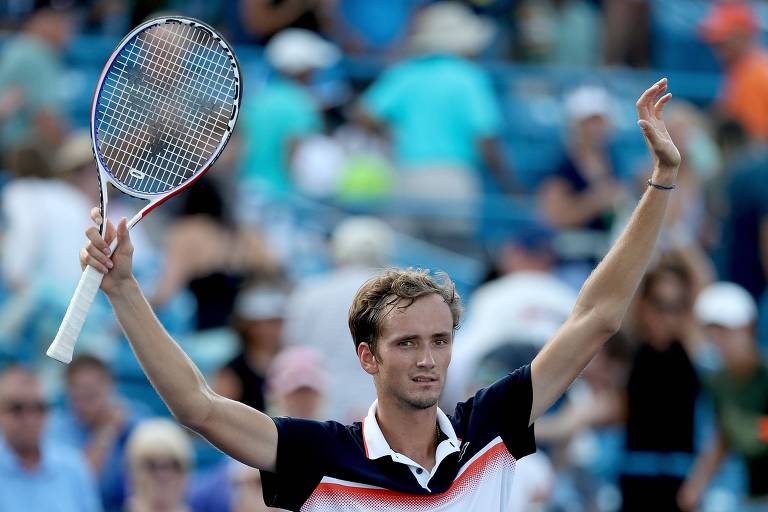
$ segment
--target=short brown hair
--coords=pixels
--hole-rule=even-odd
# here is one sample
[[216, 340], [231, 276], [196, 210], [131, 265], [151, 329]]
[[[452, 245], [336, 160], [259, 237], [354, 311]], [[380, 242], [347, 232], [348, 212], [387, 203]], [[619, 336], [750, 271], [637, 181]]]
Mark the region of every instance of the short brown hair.
[[[450, 308], [454, 331], [458, 328], [462, 311], [461, 301], [453, 282], [447, 274], [440, 272], [433, 276], [428, 269], [390, 269], [377, 276], [369, 279], [358, 291], [349, 310], [349, 327], [356, 348], [363, 342], [368, 344], [372, 353], [377, 354], [376, 343], [382, 332], [384, 319], [387, 313], [396, 307], [404, 309], [410, 306], [417, 298], [432, 294], [438, 294]], [[401, 305], [397, 304], [402, 300], [408, 301]]]
[[83, 354], [76, 356], [66, 368], [65, 373], [65, 378], [68, 382], [72, 379], [73, 375], [82, 369], [90, 368], [100, 373], [105, 377], [111, 380], [112, 378], [112, 374], [107, 364], [99, 358], [90, 354]]

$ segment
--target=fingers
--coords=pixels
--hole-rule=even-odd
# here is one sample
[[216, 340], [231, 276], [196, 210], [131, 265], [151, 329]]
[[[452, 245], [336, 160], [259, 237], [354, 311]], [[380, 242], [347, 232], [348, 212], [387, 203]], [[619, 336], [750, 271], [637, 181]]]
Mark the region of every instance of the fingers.
[[636, 104], [638, 114], [641, 119], [649, 119], [653, 115], [652, 108], [656, 99], [659, 95], [667, 90], [668, 82], [666, 78], [663, 78], [649, 88], [641, 95]]
[[665, 105], [670, 101], [672, 97], [672, 93], [667, 93], [658, 100], [654, 108], [654, 112], [656, 119], [661, 120], [662, 118], [662, 112]]
[[101, 236], [97, 227], [93, 226], [87, 229], [85, 233], [89, 241], [81, 252], [81, 264], [86, 264], [92, 266], [101, 272], [105, 273], [114, 266], [110, 258], [111, 251], [108, 244]]
[[93, 207], [90, 212], [90, 216], [93, 222], [98, 225], [101, 225], [103, 219], [102, 218], [101, 211], [100, 207]]

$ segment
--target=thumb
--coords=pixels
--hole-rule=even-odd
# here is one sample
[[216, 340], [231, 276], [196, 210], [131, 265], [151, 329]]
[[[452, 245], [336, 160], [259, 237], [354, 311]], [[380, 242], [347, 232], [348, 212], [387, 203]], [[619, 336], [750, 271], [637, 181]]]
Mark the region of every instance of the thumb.
[[125, 250], [132, 251], [132, 247], [126, 218], [122, 217], [119, 222], [117, 229], [117, 237], [118, 245]]
[[641, 130], [643, 134], [648, 141], [651, 144], [657, 141], [657, 135], [651, 123], [644, 119], [640, 119], [637, 123]]

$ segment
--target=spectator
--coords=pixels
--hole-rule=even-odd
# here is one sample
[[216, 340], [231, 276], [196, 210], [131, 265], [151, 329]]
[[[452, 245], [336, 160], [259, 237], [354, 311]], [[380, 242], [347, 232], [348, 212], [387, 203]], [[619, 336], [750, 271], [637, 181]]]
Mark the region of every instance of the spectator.
[[551, 0], [539, 1], [525, 0], [517, 5], [517, 22], [519, 29], [518, 40], [519, 50], [523, 59], [544, 63], [566, 66], [593, 66], [599, 63], [600, 57], [601, 28], [598, 9], [590, 2], [585, 0]]
[[73, 16], [67, 11], [45, 7], [34, 11], [24, 24], [21, 31], [4, 45], [0, 58], [0, 119], [0, 149], [4, 150], [33, 142], [38, 143], [47, 148], [54, 148], [64, 141], [66, 130], [66, 123], [62, 113], [64, 69], [61, 60], [60, 53], [69, 41], [73, 31]]
[[756, 300], [760, 299], [766, 287], [768, 272], [768, 201], [768, 151], [761, 147], [742, 152], [739, 159], [727, 171], [724, 187], [725, 210], [720, 229], [720, 243], [715, 252], [715, 259], [720, 279], [736, 283], [749, 291]]
[[605, 65], [614, 66], [626, 65], [643, 68], [648, 67], [649, 63], [651, 26], [651, 2], [647, 0], [601, 0], [604, 24], [603, 51]]
[[323, 355], [316, 349], [312, 347], [289, 347], [279, 353], [273, 361], [268, 373], [267, 387], [269, 398], [271, 415], [280, 416], [286, 416], [310, 419], [318, 419], [322, 417], [322, 410], [326, 396], [328, 376], [324, 368], [325, 363]]
[[101, 510], [97, 488], [85, 462], [75, 450], [57, 443], [44, 442], [42, 437], [48, 406], [40, 383], [34, 374], [20, 367], [8, 367], [0, 376], [0, 461], [0, 511], [50, 511], [95, 512]]
[[411, 56], [383, 73], [363, 96], [359, 111], [361, 116], [368, 124], [391, 132], [396, 160], [401, 172], [398, 189], [401, 196], [416, 199], [420, 198], [447, 201], [471, 202], [480, 198], [482, 193], [481, 169], [486, 165], [493, 173], [498, 183], [506, 193], [514, 190], [510, 173], [502, 161], [499, 143], [501, 122], [497, 100], [488, 72], [469, 60], [489, 44], [495, 31], [492, 23], [475, 15], [467, 7], [456, 2], [439, 2], [425, 8], [417, 14], [409, 44]]
[[[98, 189], [90, 139], [86, 133], [72, 134], [55, 152], [41, 145], [15, 147], [9, 155], [9, 169], [14, 177], [0, 192], [0, 207], [3, 219], [0, 240], [0, 271], [3, 283], [13, 294], [0, 307], [0, 342], [16, 359], [31, 363], [45, 359], [42, 344], [47, 345], [54, 336], [81, 274], [80, 267], [72, 263], [71, 256], [80, 253], [76, 243], [86, 225], [91, 206], [98, 202]], [[114, 347], [116, 325], [111, 319], [100, 316], [108, 311], [107, 301], [96, 300], [81, 337], [81, 346], [104, 355]]]
[[468, 386], [471, 382], [480, 356], [501, 345], [512, 344], [529, 346], [534, 355], [556, 331], [570, 312], [576, 300], [576, 291], [553, 274], [554, 256], [551, 244], [552, 231], [540, 225], [532, 225], [512, 235], [499, 251], [497, 266], [502, 276], [476, 289], [469, 302], [467, 322], [458, 335], [454, 351], [448, 390], [451, 402], [463, 400], [471, 390]]
[[66, 368], [66, 378], [68, 405], [66, 409], [54, 414], [49, 431], [51, 439], [57, 443], [73, 447], [83, 452], [92, 472], [98, 479], [103, 507], [108, 511], [122, 510], [125, 493], [124, 451], [127, 439], [139, 419], [134, 407], [127, 408], [115, 394], [112, 374], [107, 366], [98, 358], [87, 354], [76, 357]]
[[279, 32], [286, 29], [299, 29], [314, 32], [323, 32], [330, 22], [331, 10], [336, 1], [330, 0], [238, 0], [239, 14], [238, 18], [244, 32], [250, 37], [250, 41], [260, 44], [266, 44]]
[[334, 39], [338, 41], [346, 53], [367, 55], [376, 54], [392, 55], [402, 44], [412, 17], [417, 8], [421, 7], [429, 0], [390, 0], [387, 4], [387, 9], [381, 9], [379, 4], [365, 0], [339, 0], [335, 9], [333, 20], [333, 29]]
[[195, 326], [197, 331], [228, 326], [237, 294], [249, 280], [256, 276], [276, 272], [279, 266], [258, 233], [239, 227], [231, 217], [217, 184], [210, 178], [203, 178], [185, 192], [181, 215], [168, 229], [165, 262], [163, 271], [157, 279], [157, 285], [150, 301], [156, 305], [163, 305], [185, 288], [191, 292], [197, 304]]
[[755, 339], [755, 326], [757, 310], [754, 300], [745, 289], [733, 283], [717, 282], [704, 289], [697, 297], [694, 310], [697, 320], [704, 328], [708, 338], [716, 347], [721, 357], [722, 367], [707, 380], [707, 386], [713, 399], [717, 422], [717, 431], [711, 444], [700, 456], [679, 494], [680, 505], [684, 510], [695, 510], [709, 483], [727, 453], [734, 453], [744, 458], [748, 476], [747, 502], [740, 505], [739, 510], [764, 510], [768, 498], [768, 368], [761, 358]]
[[678, 262], [663, 260], [647, 274], [640, 286], [636, 307], [636, 339], [637, 349], [630, 368], [626, 396], [626, 434], [625, 451], [620, 480], [623, 511], [644, 511], [656, 506], [661, 510], [677, 510], [677, 494], [694, 460], [695, 422], [695, 409], [700, 389], [699, 380], [689, 354], [694, 284], [689, 271]]
[[378, 219], [363, 217], [357, 218], [353, 217], [339, 224], [334, 231], [331, 241], [331, 252], [335, 268], [327, 274], [309, 278], [298, 285], [291, 295], [286, 311], [285, 338], [288, 345], [305, 345], [313, 347], [328, 356], [325, 362], [329, 377], [328, 416], [338, 421], [355, 421], [365, 416], [368, 406], [375, 396], [373, 386], [365, 373], [361, 371], [358, 359], [348, 348], [353, 345], [348, 326], [348, 310], [359, 287], [380, 269], [390, 264], [394, 248], [394, 235], [389, 227]]
[[165, 419], [154, 419], [142, 422], [134, 430], [128, 440], [126, 451], [127, 461], [130, 473], [130, 487], [131, 493], [127, 502], [126, 512], [152, 512], [156, 511], [185, 512], [189, 510], [184, 501], [185, 497], [187, 477], [193, 462], [193, 453], [191, 444], [184, 430], [172, 421]]
[[599, 86], [580, 86], [566, 97], [564, 106], [568, 124], [568, 132], [565, 150], [566, 154], [556, 171], [543, 180], [538, 191], [538, 199], [543, 215], [554, 227], [567, 233], [569, 239], [563, 238], [561, 256], [583, 280], [603, 254], [608, 242], [607, 238], [620, 203], [625, 196], [616, 174], [616, 169], [609, 146], [613, 100], [606, 90]]
[[626, 338], [619, 332], [608, 340], [567, 393], [563, 402], [536, 422], [537, 442], [551, 455], [556, 474], [552, 500], [549, 504], [556, 510], [618, 510], [621, 497], [617, 484], [621, 463], [621, 444], [624, 439], [624, 405], [631, 352]]
[[254, 185], [267, 197], [280, 197], [293, 190], [292, 179], [288, 164], [298, 142], [303, 138], [322, 130], [322, 121], [319, 107], [308, 88], [315, 71], [335, 64], [341, 58], [338, 49], [315, 34], [302, 29], [289, 29], [276, 36], [265, 49], [266, 59], [276, 72], [253, 97], [251, 103], [243, 106], [243, 132], [244, 146], [242, 179], [248, 184]]
[[79, 250], [74, 242], [81, 234], [86, 225], [91, 205], [98, 201], [98, 190], [89, 135], [82, 133], [71, 137], [54, 155], [53, 162], [49, 165], [43, 146], [18, 147], [11, 153], [10, 170], [16, 176], [2, 191], [3, 214], [6, 224], [3, 239], [2, 263], [3, 277], [10, 288], [17, 292], [43, 284], [49, 291], [49, 295], [57, 295], [59, 299], [67, 301], [82, 271], [61, 255], [79, 254]]
[[720, 98], [719, 107], [725, 115], [738, 120], [752, 137], [763, 140], [768, 140], [768, 56], [759, 43], [759, 29], [757, 17], [747, 1], [720, 1], [714, 3], [706, 18], [700, 24], [701, 35], [714, 49], [725, 70], [726, 75]]
[[[675, 100], [669, 107], [667, 123], [670, 134], [684, 156], [684, 162], [681, 167], [678, 179], [680, 193], [671, 198], [670, 205], [665, 221], [665, 227], [660, 236], [660, 249], [664, 250], [676, 246], [685, 248], [698, 245], [703, 229], [705, 211], [702, 184], [714, 178], [719, 171], [721, 165], [719, 151], [708, 133], [706, 120], [700, 111], [693, 105], [681, 100]], [[644, 188], [648, 184], [643, 180], [641, 184]]]
[[280, 287], [261, 285], [244, 290], [238, 297], [235, 305], [233, 324], [238, 333], [241, 344], [240, 352], [217, 373], [214, 388], [225, 397], [242, 402], [260, 411], [266, 411], [265, 390], [265, 375], [280, 347], [284, 317], [286, 308], [286, 294]]

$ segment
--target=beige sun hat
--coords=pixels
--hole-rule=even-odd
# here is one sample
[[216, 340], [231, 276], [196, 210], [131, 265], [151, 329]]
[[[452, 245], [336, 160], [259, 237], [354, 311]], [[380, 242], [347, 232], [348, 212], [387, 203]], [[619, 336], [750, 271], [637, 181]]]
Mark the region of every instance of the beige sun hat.
[[476, 55], [490, 43], [496, 32], [493, 22], [477, 15], [464, 5], [454, 1], [447, 1], [430, 5], [419, 12], [416, 17], [412, 34], [409, 41], [411, 49], [416, 52], [444, 52], [467, 56]]

